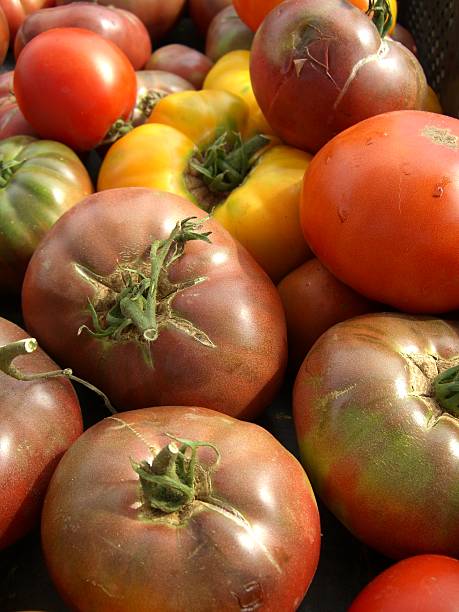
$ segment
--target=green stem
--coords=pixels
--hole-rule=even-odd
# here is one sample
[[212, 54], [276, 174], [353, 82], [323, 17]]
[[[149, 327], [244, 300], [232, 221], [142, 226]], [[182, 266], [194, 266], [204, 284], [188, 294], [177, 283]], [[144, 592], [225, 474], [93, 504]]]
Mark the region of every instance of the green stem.
[[133, 123], [129, 120], [127, 121], [120, 118], [114, 122], [103, 140], [99, 145], [105, 145], [114, 143], [117, 140], [134, 129]]
[[394, 18], [390, 6], [389, 0], [369, 0], [369, 6], [366, 14], [370, 16], [382, 38], [384, 38], [392, 27]]
[[455, 417], [459, 418], [459, 365], [446, 369], [434, 379], [433, 383], [435, 398], [442, 408], [444, 410]]
[[5, 187], [8, 183], [17, 170], [24, 164], [26, 160], [20, 160], [12, 159], [10, 160], [0, 160], [0, 188]]
[[70, 368], [42, 373], [28, 374], [21, 371], [12, 363], [16, 357], [32, 353], [39, 347], [36, 338], [27, 338], [27, 339], [16, 341], [0, 347], [0, 371], [20, 381], [29, 381], [46, 380], [58, 377], [64, 377], [79, 383], [85, 386], [102, 397], [106, 406], [113, 415], [117, 412], [105, 394], [90, 383], [73, 375], [72, 371]]

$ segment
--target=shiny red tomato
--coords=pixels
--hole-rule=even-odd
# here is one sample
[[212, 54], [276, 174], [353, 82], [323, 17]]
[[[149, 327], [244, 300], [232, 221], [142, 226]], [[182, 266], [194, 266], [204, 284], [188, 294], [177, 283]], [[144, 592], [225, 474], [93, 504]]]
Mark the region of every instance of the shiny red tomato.
[[109, 417], [87, 430], [66, 454], [55, 473], [46, 498], [42, 523], [42, 541], [47, 564], [55, 585], [72, 609], [90, 612], [234, 612], [238, 611], [291, 612], [297, 609], [313, 577], [319, 556], [320, 530], [318, 509], [308, 479], [298, 461], [270, 434], [262, 428], [203, 408], [166, 406], [144, 409]]
[[14, 76], [14, 89], [19, 107], [28, 121], [42, 137], [62, 142], [77, 150], [89, 150], [102, 141], [116, 120], [129, 118], [135, 103], [137, 90], [135, 72], [126, 55], [114, 43], [91, 31], [77, 28], [56, 28], [41, 33], [28, 43], [18, 58]]
[[233, 4], [238, 14], [244, 23], [246, 23], [255, 32], [265, 17], [272, 9], [284, 0], [233, 0]]
[[373, 580], [358, 596], [350, 607], [349, 612], [457, 612], [459, 608], [459, 561], [453, 558], [439, 555], [420, 555], [403, 560], [387, 569]]

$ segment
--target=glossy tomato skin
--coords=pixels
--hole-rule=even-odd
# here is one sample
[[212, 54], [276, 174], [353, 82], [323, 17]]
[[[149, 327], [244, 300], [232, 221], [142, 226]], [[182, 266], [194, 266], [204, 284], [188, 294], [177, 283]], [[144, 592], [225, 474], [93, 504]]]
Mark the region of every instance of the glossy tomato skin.
[[27, 16], [19, 29], [15, 39], [14, 49], [16, 60], [24, 46], [33, 38], [42, 32], [57, 27], [75, 27], [88, 29], [115, 43], [126, 54], [135, 70], [139, 70], [144, 66], [151, 54], [151, 43], [148, 31], [138, 17], [131, 12], [113, 7], [100, 6], [92, 2], [75, 2], [71, 4], [39, 10]]
[[0, 0], [0, 7], [4, 12], [8, 22], [11, 43], [13, 43], [17, 32], [25, 17], [29, 14], [40, 9], [49, 7], [54, 5], [54, 0]]
[[314, 253], [335, 276], [363, 295], [407, 312], [430, 313], [444, 312], [459, 308], [459, 284], [451, 273], [459, 265], [457, 219], [459, 208], [459, 168], [457, 162], [459, 147], [459, 120], [433, 113], [411, 111], [390, 113], [369, 119], [351, 128], [331, 141], [315, 156], [305, 176], [300, 211], [304, 234]]
[[419, 555], [401, 561], [384, 571], [365, 587], [351, 605], [349, 612], [405, 612], [409, 610], [418, 610], [422, 612], [457, 612], [459, 599], [459, 560], [439, 555]]
[[37, 136], [36, 132], [27, 121], [18, 107], [13, 87], [14, 71], [8, 71], [0, 74], [0, 140], [11, 136], [20, 135], [28, 135]]
[[19, 106], [25, 117], [42, 137], [60, 141], [77, 150], [89, 150], [102, 141], [113, 124], [118, 119], [128, 119], [134, 106], [136, 97], [136, 84], [135, 71], [125, 54], [112, 42], [91, 31], [78, 28], [56, 28], [41, 33], [31, 40], [21, 53], [16, 64], [14, 78], [14, 89]]
[[314, 343], [324, 332], [337, 323], [359, 315], [374, 311], [376, 305], [357, 293], [334, 277], [317, 258], [312, 258], [285, 276], [278, 285], [279, 291], [286, 315], [288, 338], [289, 364], [293, 369], [297, 369]]
[[206, 34], [209, 26], [214, 17], [222, 10], [232, 4], [231, 0], [190, 0], [188, 1], [190, 15], [193, 21], [198, 27], [202, 34]]
[[207, 74], [213, 65], [213, 62], [205, 55], [197, 50], [182, 44], [170, 44], [161, 47], [155, 50], [148, 60], [145, 67], [148, 70], [161, 70], [174, 73], [191, 82], [196, 89], [200, 89]]
[[[269, 612], [295, 612], [316, 570], [320, 544], [319, 516], [313, 494], [306, 476], [297, 460], [264, 429], [202, 408], [169, 407], [139, 410], [110, 417], [86, 431], [61, 462], [48, 491], [42, 521], [42, 541], [48, 567], [59, 592], [74, 610], [105, 612], [175, 612], [179, 610], [200, 610], [208, 612], [225, 612], [259, 608]], [[212, 442], [218, 449], [222, 459], [211, 475], [212, 496], [238, 511], [239, 517], [229, 512], [225, 514], [212, 503], [193, 501], [186, 520], [177, 526], [177, 517], [149, 519], [140, 503], [138, 478], [129, 461], [152, 461], [151, 448], [155, 453], [171, 441], [167, 433], [179, 438]], [[199, 451], [197, 459], [205, 464], [214, 462], [214, 452], [207, 448]]]
[[[193, 216], [204, 218], [203, 210], [182, 198], [168, 193], [139, 188], [105, 190], [82, 201], [48, 233], [29, 266], [23, 288], [23, 311], [27, 327], [50, 352], [62, 360], [77, 373], [104, 390], [117, 408], [128, 409], [164, 404], [202, 405], [245, 418], [252, 418], [268, 405], [280, 385], [286, 362], [286, 334], [283, 310], [275, 286], [247, 252], [216, 221], [210, 220], [203, 226], [212, 232], [210, 244], [195, 240], [187, 243], [184, 256], [173, 264], [171, 271], [173, 282], [204, 277], [203, 281], [177, 294], [173, 301], [173, 310], [207, 335], [215, 346], [207, 346], [169, 324], [149, 346], [153, 367], [138, 341], [97, 339], [86, 333], [76, 334], [82, 324], [92, 325], [87, 303], [89, 298], [103, 307], [106, 290], [96, 282], [88, 280], [88, 272], [106, 276], [115, 272], [120, 261], [147, 258], [153, 238], [167, 238], [177, 221]], [[53, 260], [53, 277], [46, 271]]]
[[[30, 531], [38, 521], [46, 489], [53, 472], [61, 456], [82, 432], [82, 420], [78, 400], [71, 383], [61, 378], [45, 381], [24, 382], [12, 378], [0, 371], [0, 429], [1, 451], [0, 474], [0, 549], [7, 547]], [[58, 366], [40, 348], [32, 354], [14, 359], [14, 365], [26, 373], [37, 373], [57, 370]], [[6, 319], [0, 318], [0, 346], [29, 337], [26, 332]]]
[[255, 32], [258, 28], [268, 13], [284, 0], [233, 0], [233, 5], [243, 22], [245, 23]]
[[441, 408], [433, 393], [433, 382], [438, 373], [458, 363], [459, 347], [459, 329], [457, 324], [438, 319], [395, 314], [369, 314], [337, 324], [320, 337], [306, 357], [296, 378], [293, 397], [293, 413], [303, 463], [316, 491], [332, 511], [357, 538], [389, 557], [400, 558], [425, 553], [435, 553], [455, 556], [459, 554], [458, 490], [459, 466], [459, 416]]
[[422, 108], [426, 92], [427, 83], [421, 66], [413, 54], [401, 44], [387, 39], [382, 40], [375, 26], [364, 13], [344, 0], [287, 0], [270, 12], [257, 32], [252, 46], [250, 70], [254, 93], [260, 107], [276, 134], [288, 144], [314, 153], [336, 134], [368, 117], [390, 111]]
[[0, 65], [3, 64], [8, 50], [10, 38], [9, 28], [7, 19], [3, 10], [0, 5]]

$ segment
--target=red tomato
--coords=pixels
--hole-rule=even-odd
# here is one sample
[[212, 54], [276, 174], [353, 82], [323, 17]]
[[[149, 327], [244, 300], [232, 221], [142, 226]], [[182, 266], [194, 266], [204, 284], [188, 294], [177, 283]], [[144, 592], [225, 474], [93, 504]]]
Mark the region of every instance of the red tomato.
[[254, 31], [256, 31], [265, 17], [272, 9], [284, 0], [233, 0], [233, 5], [241, 19], [245, 23]]
[[10, 35], [9, 28], [6, 16], [0, 5], [0, 66], [4, 61], [9, 47]]
[[289, 364], [295, 368], [299, 366], [310, 349], [319, 336], [335, 324], [355, 316], [373, 311], [376, 305], [357, 293], [334, 277], [322, 264], [318, 259], [313, 258], [291, 272], [279, 283], [278, 288], [283, 304], [286, 315], [288, 335]]
[[334, 138], [314, 157], [305, 175], [301, 206], [301, 220], [305, 237], [315, 254], [336, 277], [366, 297], [391, 305], [403, 311], [425, 313], [439, 313], [459, 308], [459, 283], [454, 272], [459, 268], [459, 164], [459, 120], [442, 115], [419, 111], [404, 111], [378, 115], [358, 124]]
[[[203, 211], [183, 198], [164, 192], [132, 187], [102, 191], [80, 202], [58, 221], [40, 244], [28, 269], [23, 288], [23, 312], [28, 328], [44, 347], [108, 395], [115, 405], [125, 410], [155, 405], [200, 405], [243, 418], [252, 419], [271, 402], [282, 381], [287, 355], [285, 321], [281, 302], [275, 286], [247, 251], [215, 219], [206, 220], [203, 230], [186, 225], [180, 230], [182, 220], [195, 217], [203, 219]], [[198, 231], [211, 231], [210, 244], [201, 239], [186, 240], [184, 236], [194, 236]], [[95, 318], [90, 303], [99, 314]]]
[[[299, 463], [272, 435], [257, 425], [237, 420], [206, 409], [167, 406], [124, 413], [105, 419], [85, 432], [61, 461], [48, 490], [42, 519], [42, 540], [46, 561], [54, 582], [67, 603], [75, 610], [105, 612], [230, 612], [235, 611], [292, 612], [298, 608], [316, 570], [320, 545], [320, 530], [318, 510], [308, 479]], [[183, 439], [200, 442], [200, 448], [182, 444]], [[158, 487], [147, 480], [150, 475], [158, 479]], [[190, 461], [195, 452], [196, 468]], [[175, 481], [181, 490], [170, 487]], [[166, 470], [170, 477], [164, 485]]]
[[134, 106], [136, 98], [136, 79], [134, 69], [125, 54], [112, 42], [91, 31], [77, 28], [56, 28], [41, 33], [28, 43], [18, 58], [14, 76], [14, 89], [19, 107], [28, 121], [42, 137], [60, 141], [77, 150], [89, 150], [102, 141], [115, 121], [119, 119], [128, 119]]
[[50, 7], [54, 5], [54, 0], [0, 0], [0, 7], [4, 12], [8, 22], [11, 43], [13, 43], [18, 29], [27, 15], [42, 8]]
[[36, 132], [27, 121], [18, 107], [14, 93], [13, 87], [14, 71], [9, 71], [0, 74], [0, 140], [16, 135], [31, 135], [36, 136]]
[[386, 570], [374, 579], [358, 596], [350, 607], [349, 612], [456, 612], [459, 608], [459, 561], [450, 557], [435, 555], [419, 555], [399, 562]]
[[[4, 548], [26, 534], [38, 521], [46, 489], [52, 474], [63, 453], [75, 441], [82, 431], [82, 419], [77, 397], [70, 382], [60, 377], [48, 380], [24, 381], [16, 380], [0, 370], [0, 549]], [[15, 359], [13, 365], [26, 374], [49, 372], [58, 369], [57, 365], [40, 349], [30, 355], [23, 354]], [[0, 317], [0, 352], [2, 364], [4, 363], [5, 345], [27, 338], [28, 334], [11, 322]]]

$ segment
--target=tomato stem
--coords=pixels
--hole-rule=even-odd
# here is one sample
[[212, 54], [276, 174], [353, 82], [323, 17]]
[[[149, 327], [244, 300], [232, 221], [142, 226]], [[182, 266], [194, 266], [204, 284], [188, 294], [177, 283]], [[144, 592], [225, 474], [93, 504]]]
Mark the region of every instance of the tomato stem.
[[9, 182], [12, 177], [15, 173], [27, 160], [22, 160], [12, 159], [10, 160], [0, 160], [0, 188], [5, 187]]
[[433, 384], [436, 400], [445, 411], [454, 416], [459, 418], [459, 365], [447, 369], [441, 373], [434, 379]]
[[371, 17], [381, 36], [383, 38], [387, 35], [391, 28], [394, 20], [390, 5], [389, 0], [369, 0], [369, 5], [366, 14]]
[[58, 377], [64, 377], [79, 383], [101, 396], [106, 406], [112, 414], [116, 414], [116, 410], [111, 404], [107, 396], [95, 386], [88, 382], [74, 375], [70, 368], [42, 373], [28, 374], [21, 371], [12, 363], [16, 357], [32, 353], [39, 347], [36, 338], [27, 338], [27, 339], [16, 341], [0, 347], [0, 371], [20, 381], [29, 381], [46, 380]]
[[[138, 475], [142, 491], [143, 507], [147, 512], [154, 511], [168, 514], [185, 510], [195, 499], [208, 499], [211, 490], [210, 479], [210, 473], [215, 469], [219, 462], [220, 454], [216, 446], [208, 442], [192, 441], [178, 438], [166, 433], [173, 441], [162, 448], [151, 463], [144, 461], [138, 463], [131, 460], [132, 467]], [[200, 447], [209, 447], [215, 452], [217, 459], [211, 466], [203, 466], [199, 461], [197, 454]]]

